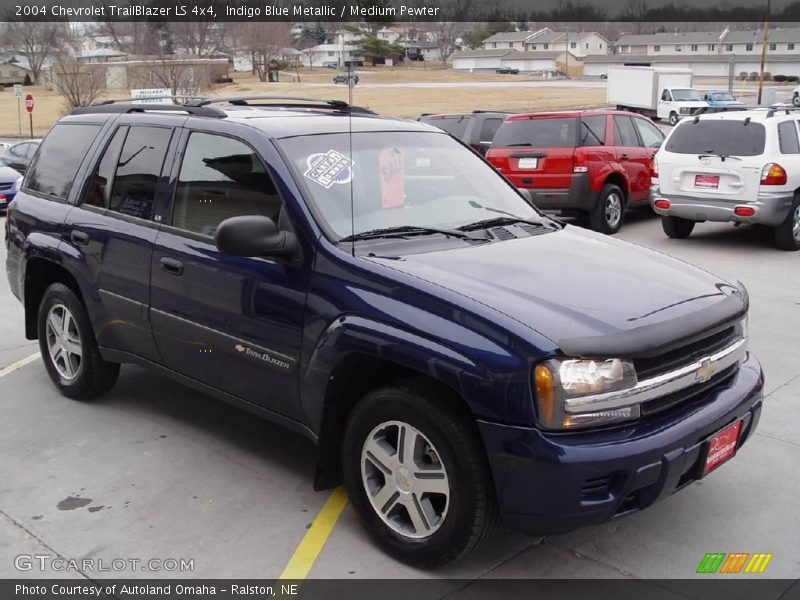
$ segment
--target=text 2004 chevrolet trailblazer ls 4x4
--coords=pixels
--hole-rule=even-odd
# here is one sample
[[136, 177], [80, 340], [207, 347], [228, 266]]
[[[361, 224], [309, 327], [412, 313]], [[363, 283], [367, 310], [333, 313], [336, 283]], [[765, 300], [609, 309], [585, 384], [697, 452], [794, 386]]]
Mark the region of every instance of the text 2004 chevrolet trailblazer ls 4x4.
[[321, 489], [343, 481], [368, 530], [384, 549], [404, 561], [429, 566], [444, 564], [473, 550], [500, 517], [507, 526], [533, 533], [565, 531], [641, 510], [710, 472], [733, 455], [755, 429], [762, 404], [763, 370], [747, 349], [747, 295], [744, 288], [663, 255], [549, 219], [534, 208], [486, 162], [446, 134], [427, 125], [384, 118], [338, 102], [238, 98], [179, 107], [117, 104], [79, 109], [57, 122], [43, 143], [7, 218], [8, 274], [12, 290], [24, 302], [26, 336], [39, 339], [46, 371], [64, 395], [85, 400], [112, 388], [121, 362], [139, 363], [306, 434], [319, 445], [316, 484]]

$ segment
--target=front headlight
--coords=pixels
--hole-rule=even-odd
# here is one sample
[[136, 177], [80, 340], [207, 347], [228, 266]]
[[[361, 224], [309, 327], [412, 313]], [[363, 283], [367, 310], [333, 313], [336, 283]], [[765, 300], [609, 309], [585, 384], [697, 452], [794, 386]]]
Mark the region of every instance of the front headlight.
[[21, 176], [16, 180], [15, 184], [15, 188], [16, 190], [20, 190], [22, 185], [23, 177]]
[[583, 403], [579, 411], [568, 411], [566, 400], [632, 388], [637, 384], [635, 369], [631, 361], [616, 358], [608, 359], [555, 359], [543, 362], [535, 367], [533, 375], [538, 420], [541, 426], [548, 429], [571, 429], [608, 424], [625, 420], [638, 418], [640, 414], [638, 405], [610, 410], [592, 411], [591, 402]]

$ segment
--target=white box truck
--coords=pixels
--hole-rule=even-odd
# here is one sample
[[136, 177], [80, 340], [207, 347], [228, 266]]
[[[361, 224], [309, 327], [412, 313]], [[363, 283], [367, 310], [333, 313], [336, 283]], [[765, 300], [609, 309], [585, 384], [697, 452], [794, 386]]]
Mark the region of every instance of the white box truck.
[[657, 119], [667, 119], [671, 125], [677, 124], [680, 119], [694, 113], [697, 109], [708, 105], [692, 87], [692, 71], [688, 69], [622, 66], [609, 68], [607, 76], [607, 99], [609, 104], [614, 105], [620, 110], [630, 110]]

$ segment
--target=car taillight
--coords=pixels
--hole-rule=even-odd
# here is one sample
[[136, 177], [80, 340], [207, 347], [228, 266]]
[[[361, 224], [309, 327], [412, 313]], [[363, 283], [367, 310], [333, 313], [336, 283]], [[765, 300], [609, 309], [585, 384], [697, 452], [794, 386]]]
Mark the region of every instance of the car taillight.
[[578, 149], [574, 152], [573, 157], [573, 173], [588, 173], [588, 167], [585, 154]]
[[655, 158], [651, 158], [650, 161], [650, 168], [651, 178], [658, 178], [659, 174], [658, 173], [658, 166], [656, 161]]
[[668, 200], [664, 199], [659, 199], [655, 200], [654, 204], [656, 208], [665, 209], [669, 209], [671, 205], [671, 204]]
[[787, 183], [787, 175], [785, 170], [777, 163], [769, 163], [762, 169], [760, 185], [783, 185]]

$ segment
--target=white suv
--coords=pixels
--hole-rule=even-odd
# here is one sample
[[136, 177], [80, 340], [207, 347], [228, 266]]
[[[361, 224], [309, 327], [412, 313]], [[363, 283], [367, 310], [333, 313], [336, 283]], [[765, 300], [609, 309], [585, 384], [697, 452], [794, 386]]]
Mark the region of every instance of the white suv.
[[668, 237], [683, 238], [690, 236], [696, 222], [713, 221], [762, 224], [774, 228], [776, 245], [783, 250], [800, 250], [800, 139], [798, 135], [800, 111], [792, 108], [772, 108], [705, 114], [684, 120], [670, 132], [654, 161], [655, 173], [649, 202], [662, 219], [663, 228]]

